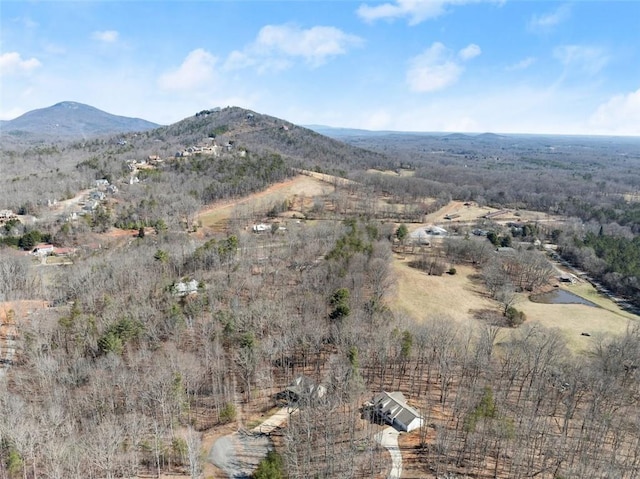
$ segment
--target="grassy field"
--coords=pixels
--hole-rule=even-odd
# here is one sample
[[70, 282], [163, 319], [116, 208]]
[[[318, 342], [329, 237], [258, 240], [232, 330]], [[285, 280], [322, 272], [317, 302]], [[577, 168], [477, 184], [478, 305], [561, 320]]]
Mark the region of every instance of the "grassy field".
[[[564, 288], [600, 306], [596, 307], [578, 304], [547, 304], [533, 302], [529, 300], [527, 295], [521, 295], [515, 307], [525, 312], [528, 321], [536, 321], [547, 327], [558, 328], [567, 340], [571, 349], [575, 351], [585, 351], [598, 336], [624, 333], [630, 322], [640, 320], [637, 316], [622, 310], [612, 301], [601, 295], [588, 283], [585, 283]], [[583, 336], [582, 333], [587, 333], [592, 336]]]
[[[437, 224], [445, 228], [461, 224], [469, 224], [481, 220], [484, 215], [498, 211], [498, 209], [489, 207], [482, 207], [473, 202], [451, 201], [446, 205], [433, 213], [426, 215], [423, 224], [416, 224], [408, 225], [411, 231], [428, 225]], [[534, 211], [522, 210], [503, 210], [506, 212], [492, 219], [499, 223], [514, 222], [560, 222], [561, 218]], [[447, 215], [453, 219], [446, 219]]]
[[[457, 275], [431, 276], [408, 266], [408, 260], [395, 258], [394, 267], [397, 281], [396, 292], [391, 302], [394, 311], [406, 313], [417, 321], [440, 316], [446, 316], [475, 328], [480, 323], [473, 316], [474, 311], [488, 309], [499, 311], [500, 305], [488, 297], [483, 285], [474, 277], [477, 273], [473, 268], [466, 266], [456, 266]], [[638, 317], [622, 310], [613, 302], [598, 294], [590, 284], [582, 284], [565, 288], [601, 306], [595, 307], [576, 304], [544, 304], [530, 301], [527, 294], [520, 294], [515, 307], [526, 314], [528, 322], [538, 322], [546, 327], [557, 328], [566, 339], [570, 348], [577, 352], [586, 350], [598, 336], [623, 333], [631, 321], [639, 321]], [[587, 333], [592, 336], [583, 336], [582, 333]]]
[[336, 189], [333, 185], [320, 179], [304, 175], [298, 175], [292, 179], [273, 185], [265, 190], [237, 200], [221, 202], [208, 206], [198, 215], [198, 219], [204, 228], [223, 229], [236, 210], [240, 208], [264, 213], [274, 205], [290, 199], [294, 207], [301, 207], [300, 202], [311, 202], [315, 196], [323, 196], [331, 193]]
[[445, 316], [464, 323], [477, 322], [473, 317], [473, 310], [496, 308], [496, 303], [487, 297], [483, 287], [472, 276], [478, 273], [472, 268], [467, 266], [456, 266], [456, 275], [430, 276], [423, 272], [408, 265], [408, 260], [395, 259], [394, 264], [394, 269], [397, 281], [396, 294], [392, 301], [392, 308], [399, 312], [404, 312], [419, 321], [434, 317]]

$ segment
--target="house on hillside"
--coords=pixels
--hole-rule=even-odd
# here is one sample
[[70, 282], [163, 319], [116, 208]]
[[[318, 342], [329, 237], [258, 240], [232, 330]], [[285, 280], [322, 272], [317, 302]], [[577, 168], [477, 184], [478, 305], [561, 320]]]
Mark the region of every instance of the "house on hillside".
[[42, 257], [50, 255], [54, 253], [54, 249], [55, 249], [53, 245], [44, 243], [39, 243], [41, 244], [37, 244], [31, 252], [31, 254], [35, 256]]
[[276, 395], [276, 399], [282, 401], [287, 404], [308, 404], [317, 401], [325, 396], [327, 391], [325, 386], [317, 384], [310, 378], [306, 376], [300, 376], [295, 378], [291, 384], [283, 391]]
[[409, 432], [422, 426], [424, 419], [417, 410], [407, 404], [406, 399], [402, 393], [398, 391], [390, 393], [383, 391], [375, 396], [371, 406], [375, 415], [382, 419], [388, 424], [401, 431]]
[[178, 282], [174, 284], [173, 289], [173, 293], [178, 296], [182, 297], [197, 293], [199, 285], [198, 281], [194, 279], [194, 280], [183, 282]]
[[104, 192], [96, 190], [97, 191], [92, 191], [89, 195], [90, 198], [94, 200], [99, 201], [105, 200], [106, 196]]

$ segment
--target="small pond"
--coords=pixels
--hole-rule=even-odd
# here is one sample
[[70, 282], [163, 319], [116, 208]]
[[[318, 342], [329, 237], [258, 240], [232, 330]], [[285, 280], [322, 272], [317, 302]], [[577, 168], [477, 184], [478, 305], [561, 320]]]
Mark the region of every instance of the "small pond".
[[598, 307], [598, 305], [579, 296], [569, 291], [562, 289], [553, 289], [555, 290], [530, 296], [530, 300], [533, 302], [549, 304], [582, 304], [594, 307]]

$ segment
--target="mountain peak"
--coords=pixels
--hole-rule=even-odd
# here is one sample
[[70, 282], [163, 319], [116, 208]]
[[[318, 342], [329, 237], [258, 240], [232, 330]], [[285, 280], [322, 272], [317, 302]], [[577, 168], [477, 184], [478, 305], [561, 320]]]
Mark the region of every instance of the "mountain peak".
[[103, 135], [108, 135], [150, 130], [161, 126], [141, 119], [114, 115], [85, 104], [72, 101], [62, 101], [49, 107], [30, 111], [17, 118], [3, 123], [2, 127], [3, 133], [29, 141], [71, 140]]
[[87, 105], [71, 101], [63, 101], [53, 105], [53, 108], [60, 108], [77, 109], [83, 107], [87, 107]]

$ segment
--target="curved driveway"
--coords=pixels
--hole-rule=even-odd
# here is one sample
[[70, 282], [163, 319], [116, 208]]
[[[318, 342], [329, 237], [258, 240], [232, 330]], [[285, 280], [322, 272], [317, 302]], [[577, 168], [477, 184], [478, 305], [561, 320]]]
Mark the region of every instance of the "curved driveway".
[[399, 431], [392, 427], [387, 427], [381, 432], [375, 435], [375, 440], [388, 450], [391, 456], [392, 463], [391, 470], [386, 479], [400, 479], [402, 472], [402, 458], [398, 443]]

